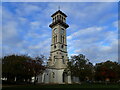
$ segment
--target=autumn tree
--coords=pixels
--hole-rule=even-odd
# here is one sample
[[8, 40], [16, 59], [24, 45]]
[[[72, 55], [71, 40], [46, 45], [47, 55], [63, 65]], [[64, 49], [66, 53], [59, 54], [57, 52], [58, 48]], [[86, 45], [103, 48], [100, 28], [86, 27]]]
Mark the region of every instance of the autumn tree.
[[95, 76], [96, 80], [99, 80], [106, 81], [104, 80], [109, 79], [111, 81], [118, 81], [120, 78], [120, 66], [117, 62], [107, 61], [106, 62], [98, 63], [95, 65], [95, 72], [96, 70]]

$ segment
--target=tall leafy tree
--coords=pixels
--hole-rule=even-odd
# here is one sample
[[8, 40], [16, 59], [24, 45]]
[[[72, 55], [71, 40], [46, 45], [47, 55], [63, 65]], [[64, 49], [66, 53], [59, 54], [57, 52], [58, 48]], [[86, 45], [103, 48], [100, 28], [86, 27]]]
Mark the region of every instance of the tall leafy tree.
[[35, 83], [34, 81], [34, 85], [37, 80], [37, 76], [40, 74], [42, 74], [45, 69], [45, 66], [41, 65], [43, 64], [43, 60], [46, 59], [45, 56], [42, 55], [40, 56], [35, 57], [32, 61], [32, 64], [33, 74], [35, 78]]
[[89, 62], [89, 60], [85, 58], [86, 57], [82, 54], [77, 55], [73, 56], [72, 56], [68, 63], [68, 68], [70, 69], [72, 77], [73, 76], [80, 77], [78, 78], [82, 81], [89, 80], [91, 79], [91, 81], [94, 75], [94, 70], [93, 66], [91, 62]]

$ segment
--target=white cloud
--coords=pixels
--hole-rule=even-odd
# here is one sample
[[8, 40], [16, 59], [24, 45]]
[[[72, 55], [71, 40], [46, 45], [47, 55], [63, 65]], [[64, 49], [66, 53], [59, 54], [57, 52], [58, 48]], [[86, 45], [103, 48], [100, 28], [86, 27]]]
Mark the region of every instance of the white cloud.
[[[72, 3], [68, 3], [64, 5], [65, 4], [61, 4], [62, 10], [66, 13], [67, 13], [69, 17], [67, 17], [71, 20], [73, 21], [71, 22], [75, 22], [77, 21], [79, 23], [83, 24], [85, 27], [85, 24], [92, 24], [93, 22], [94, 26], [97, 21], [97, 23], [101, 20], [102, 20], [104, 16], [106, 16], [106, 12], [105, 14], [106, 11], [108, 7], [109, 9], [113, 7], [110, 6], [114, 3], [103, 3], [105, 2], [101, 3], [93, 3], [87, 4], [89, 3], [81, 3], [83, 2], [76, 4]], [[79, 6], [80, 10], [77, 9]], [[103, 12], [105, 13], [104, 15], [103, 16]], [[74, 13], [72, 12], [70, 11], [74, 11]], [[107, 17], [104, 18], [105, 20]]]
[[[67, 36], [68, 42], [68, 52], [72, 51], [74, 52], [68, 54], [83, 54], [86, 55], [89, 60], [90, 58], [90, 61], [94, 63], [95, 62], [100, 62], [106, 60], [110, 60], [117, 61], [118, 56], [117, 55], [117, 44], [118, 46], [117, 39], [117, 29], [116, 31], [112, 31], [106, 30], [109, 28], [103, 27], [89, 27], [78, 31], [74, 33], [69, 36]], [[68, 55], [70, 56], [72, 55]]]
[[7, 23], [5, 24], [7, 25], [3, 25], [3, 39], [8, 39], [12, 37], [17, 36], [17, 32], [16, 29], [17, 25], [16, 22], [12, 21]]
[[116, 48], [118, 44], [113, 45], [109, 46], [104, 46], [100, 45], [96, 46], [98, 45], [94, 45], [94, 43], [92, 44], [88, 47], [83, 47], [85, 48], [82, 47], [81, 49], [75, 50], [75, 54], [76, 53], [80, 54], [81, 53], [85, 55], [88, 59], [90, 59], [91, 62], [97, 62], [95, 63], [108, 60], [117, 61], [118, 60], [117, 57], [118, 59], [117, 49], [118, 48]]
[[72, 39], [72, 35], [68, 36], [67, 37], [68, 40]]
[[114, 21], [116, 22], [113, 22], [113, 26], [117, 28], [118, 28], [118, 21]]
[[[12, 53], [21, 54], [29, 54], [33, 56], [41, 53], [45, 53], [45, 55], [49, 55], [50, 47], [50, 39], [46, 39], [49, 38], [51, 34], [48, 34], [50, 31], [44, 29], [49, 26], [43, 27], [44, 26], [43, 19], [42, 21], [43, 17], [40, 21], [40, 18], [36, 18], [36, 16], [32, 15], [33, 17], [31, 21], [30, 18], [27, 17], [27, 15], [35, 14], [36, 12], [40, 15], [41, 8], [36, 5], [27, 3], [18, 3], [16, 7], [14, 10], [15, 10], [15, 13], [11, 12], [5, 7], [3, 7], [3, 33], [2, 31], [3, 37], [3, 53], [4, 55], [9, 54], [14, 54]], [[16, 5], [16, 4], [11, 3], [14, 5]], [[33, 19], [34, 18], [36, 19]]]
[[[51, 21], [50, 15], [55, 12], [60, 4], [62, 10], [68, 15], [67, 20], [67, 21], [70, 26], [67, 31], [68, 37], [67, 35], [68, 45], [68, 50], [69, 56], [74, 55], [80, 54], [81, 53], [87, 56], [87, 58], [91, 60], [91, 62], [100, 62], [109, 59], [113, 60], [117, 59], [117, 30], [113, 30], [109, 29], [111, 28], [110, 26], [96, 25], [96, 23], [98, 24], [102, 22], [107, 21], [106, 17], [104, 17], [104, 20], [102, 20], [104, 15], [102, 15], [106, 11], [103, 9], [112, 8], [109, 6], [113, 3], [103, 3], [95, 4], [97, 3], [90, 4], [82, 3], [78, 5], [71, 3], [50, 3], [46, 4], [46, 8], [43, 8], [41, 4], [35, 3], [37, 4], [31, 3], [20, 3], [16, 4], [12, 4], [17, 6], [14, 9], [14, 13], [9, 11], [4, 6], [3, 11], [4, 17], [3, 15], [4, 23], [3, 21], [4, 32], [3, 30], [4, 39], [2, 40], [6, 40], [3, 44], [3, 48], [5, 53], [28, 53], [33, 56], [36, 55], [43, 53], [48, 56], [50, 52], [50, 47], [51, 41], [50, 36], [51, 38], [51, 30], [48, 26]], [[117, 25], [117, 21], [110, 25], [112, 26], [112, 25], [116, 26]], [[79, 10], [77, 9], [80, 8]], [[115, 14], [117, 13], [112, 13]]]
[[2, 36], [3, 46], [6, 45], [14, 46], [19, 43], [20, 43], [20, 42], [22, 39], [20, 35], [19, 36], [19, 32], [20, 28], [18, 28], [19, 26], [19, 22], [14, 18], [12, 17], [14, 17], [12, 13], [10, 12], [5, 8], [3, 8], [3, 14], [2, 12], [3, 18], [2, 25], [3, 23], [2, 28]]
[[16, 14], [21, 16], [25, 16], [30, 15], [36, 12], [40, 12], [41, 10], [42, 9], [38, 6], [33, 4], [25, 3], [18, 3], [19, 6], [16, 10]]
[[32, 21], [34, 22], [30, 22], [31, 29], [38, 29], [39, 28], [41, 24], [40, 25], [40, 21]]
[[78, 31], [73, 33], [66, 38], [70, 39], [74, 38], [78, 37], [76, 38], [81, 37], [85, 35], [94, 35], [92, 37], [96, 35], [97, 32], [97, 34], [100, 33], [103, 29], [104, 31], [104, 27], [89, 27], [84, 29], [78, 30]]
[[18, 17], [18, 21], [22, 24], [24, 24], [28, 23], [28, 19], [24, 17]]
[[[50, 46], [51, 38], [46, 39], [48, 40], [45, 39], [44, 41], [40, 41], [37, 45], [29, 46], [30, 49], [41, 49], [45, 49], [46, 46]], [[44, 47], [45, 48], [43, 48], [43, 47]]]
[[45, 39], [44, 41], [40, 41], [38, 44], [34, 45], [30, 45], [28, 48], [28, 50], [31, 52], [28, 52], [32, 55], [36, 55], [34, 56], [42, 54], [48, 57], [50, 53], [50, 48], [51, 38], [47, 38], [49, 39]]

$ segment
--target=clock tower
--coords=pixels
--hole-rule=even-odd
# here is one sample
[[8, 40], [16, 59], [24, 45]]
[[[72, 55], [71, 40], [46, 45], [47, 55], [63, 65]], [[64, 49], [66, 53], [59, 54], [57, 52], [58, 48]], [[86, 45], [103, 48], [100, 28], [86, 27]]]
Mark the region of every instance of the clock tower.
[[[48, 26], [52, 28], [52, 41], [51, 48], [50, 57], [49, 61], [50, 60], [48, 65], [49, 67], [60, 68], [66, 68], [68, 59], [67, 50], [66, 34], [66, 29], [69, 27], [67, 23], [66, 25], [66, 18], [67, 16], [61, 11], [59, 10], [56, 12], [51, 16], [53, 20], [52, 23]], [[56, 63], [61, 63], [59, 64]]]
[[52, 38], [51, 49], [50, 56], [48, 61], [47, 68], [45, 75], [45, 83], [71, 83], [71, 79], [69, 70], [67, 70], [67, 64], [68, 60], [67, 47], [66, 34], [66, 30], [69, 26], [70, 25], [66, 24], [66, 19], [67, 15], [65, 14], [60, 10], [57, 11], [53, 14], [51, 15], [52, 19], [52, 23], [48, 26], [52, 29]]

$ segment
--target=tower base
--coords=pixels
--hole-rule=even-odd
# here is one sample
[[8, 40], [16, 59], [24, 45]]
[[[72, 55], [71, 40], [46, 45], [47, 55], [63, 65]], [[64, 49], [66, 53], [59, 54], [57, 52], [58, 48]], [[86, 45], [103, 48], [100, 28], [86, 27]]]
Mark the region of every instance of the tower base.
[[[46, 69], [46, 71], [43, 73], [41, 80], [40, 79], [39, 77], [38, 80], [39, 82], [38, 83], [42, 82], [41, 83], [46, 83], [47, 84], [47, 83], [53, 83], [53, 84], [67, 84], [67, 83], [70, 84], [71, 83], [71, 76], [68, 74], [68, 72], [65, 71], [65, 69]], [[41, 81], [42, 80], [42, 81]]]

